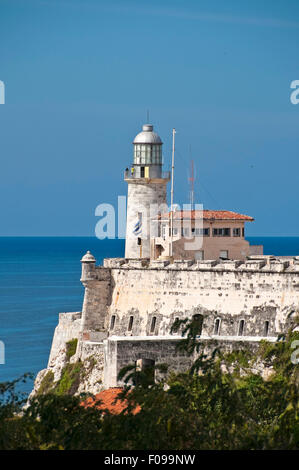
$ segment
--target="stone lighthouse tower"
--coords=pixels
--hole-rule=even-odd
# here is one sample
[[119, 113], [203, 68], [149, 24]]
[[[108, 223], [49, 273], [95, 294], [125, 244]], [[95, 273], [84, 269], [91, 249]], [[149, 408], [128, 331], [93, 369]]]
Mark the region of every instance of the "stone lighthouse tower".
[[126, 169], [125, 174], [125, 180], [128, 184], [127, 215], [126, 241], [125, 254], [126, 258], [151, 258], [151, 237], [158, 236], [158, 233], [153, 233], [154, 226], [151, 222], [151, 219], [160, 212], [167, 210], [166, 196], [167, 184], [170, 178], [170, 172], [162, 173], [162, 142], [158, 134], [153, 131], [153, 126], [149, 124], [144, 124], [141, 132], [135, 137], [133, 144], [134, 150], [133, 159], [133, 163], [130, 169]]

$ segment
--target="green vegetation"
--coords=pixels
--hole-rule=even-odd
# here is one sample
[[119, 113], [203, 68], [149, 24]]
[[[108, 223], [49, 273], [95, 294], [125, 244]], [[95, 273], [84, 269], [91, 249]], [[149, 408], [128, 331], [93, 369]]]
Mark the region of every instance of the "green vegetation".
[[78, 340], [79, 339], [75, 338], [66, 343], [66, 357], [69, 362], [70, 359], [76, 352]]
[[56, 384], [51, 392], [57, 395], [73, 395], [77, 390], [80, 383], [80, 376], [83, 365], [82, 362], [71, 363], [73, 364], [68, 363], [62, 371], [60, 380]]
[[[131, 366], [122, 371], [122, 376], [128, 383], [119, 396], [127, 400], [127, 409], [116, 416], [93, 407], [81, 407], [82, 397], [72, 395], [80, 379], [82, 363], [67, 364], [61, 379], [48, 393], [36, 396], [20, 415], [22, 401], [15, 392], [15, 384], [0, 384], [0, 449], [102, 449], [106, 450], [125, 449], [163, 450], [198, 449], [233, 449], [244, 450], [299, 449], [299, 365], [290, 360], [294, 350], [294, 341], [299, 339], [299, 332], [291, 331], [275, 343], [261, 342], [259, 350], [254, 354], [247, 350], [224, 354], [216, 348], [211, 358], [201, 352], [200, 340], [196, 333], [196, 325], [185, 322], [183, 346], [188, 353], [198, 352], [198, 357], [189, 371], [181, 374], [170, 373], [167, 379], [162, 379], [157, 383], [152, 383], [153, 371]], [[252, 371], [255, 363], [265, 363], [272, 371], [267, 380]], [[52, 384], [50, 375], [44, 378], [43, 390], [47, 391]], [[160, 365], [160, 378], [166, 370], [165, 365]], [[138, 413], [132, 413], [138, 404], [141, 408]]]
[[61, 396], [62, 395], [71, 395], [75, 394], [77, 390], [80, 383], [81, 374], [83, 367], [82, 362], [78, 362], [74, 363], [67, 363], [65, 367], [62, 370], [61, 374], [61, 378], [56, 382], [54, 382], [54, 375], [52, 371], [48, 371], [42, 380], [39, 388], [37, 392], [38, 395], [44, 395], [49, 393]]
[[72, 363], [69, 362], [71, 357], [76, 353], [78, 339], [72, 339], [66, 343], [66, 356], [67, 362], [65, 366], [61, 372], [61, 376], [59, 380], [55, 382], [54, 379], [54, 374], [50, 369], [43, 378], [40, 385], [36, 395], [45, 395], [51, 393], [59, 396], [66, 395], [72, 395], [77, 392], [81, 377], [83, 375], [84, 371], [83, 365], [81, 361], [79, 361]]
[[40, 395], [42, 395], [50, 392], [51, 389], [53, 389], [54, 381], [54, 374], [50, 369], [45, 375], [42, 380], [39, 388], [37, 393]]

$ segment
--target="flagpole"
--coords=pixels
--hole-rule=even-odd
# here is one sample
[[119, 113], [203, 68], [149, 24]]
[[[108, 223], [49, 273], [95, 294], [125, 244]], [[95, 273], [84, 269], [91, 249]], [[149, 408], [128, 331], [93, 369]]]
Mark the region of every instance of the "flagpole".
[[171, 180], [171, 211], [170, 230], [170, 257], [174, 256], [173, 255], [173, 202], [174, 182], [174, 162], [175, 142], [175, 135], [176, 131], [173, 127], [172, 134], [172, 161]]

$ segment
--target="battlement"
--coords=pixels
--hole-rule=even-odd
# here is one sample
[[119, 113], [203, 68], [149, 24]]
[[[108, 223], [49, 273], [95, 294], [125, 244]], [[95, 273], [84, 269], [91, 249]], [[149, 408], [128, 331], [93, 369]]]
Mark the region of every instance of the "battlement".
[[[266, 255], [250, 256], [245, 261], [237, 260], [203, 260], [199, 261], [191, 260], [155, 260], [137, 259], [115, 258], [105, 258], [103, 264], [104, 268], [121, 269], [171, 270], [210, 271], [237, 271], [264, 272], [299, 273], [299, 257], [277, 257]], [[96, 267], [97, 275], [102, 275], [102, 271], [103, 267]]]

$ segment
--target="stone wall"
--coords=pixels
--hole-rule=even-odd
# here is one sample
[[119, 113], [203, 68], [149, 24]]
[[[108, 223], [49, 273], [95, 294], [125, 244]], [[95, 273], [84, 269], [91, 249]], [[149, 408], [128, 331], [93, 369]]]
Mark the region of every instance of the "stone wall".
[[[48, 367], [54, 371], [55, 380], [59, 380], [59, 374], [65, 364], [66, 342], [74, 338], [78, 338], [77, 352], [72, 361], [83, 361], [87, 373], [78, 391], [92, 391], [96, 393], [103, 387], [119, 385], [117, 376], [122, 367], [140, 360], [145, 360], [166, 363], [174, 370], [183, 370], [189, 367], [193, 359], [176, 353], [175, 347], [180, 337], [180, 332], [170, 335], [170, 329], [176, 318], [191, 318], [196, 314], [202, 315], [203, 319], [201, 338], [208, 352], [216, 343], [224, 350], [246, 347], [256, 347], [261, 339], [265, 338], [269, 341], [275, 341], [278, 334], [288, 329], [299, 310], [299, 258], [277, 259], [273, 257], [260, 256], [246, 261], [173, 261], [114, 259], [106, 259], [103, 266], [96, 267], [94, 262], [82, 262], [82, 282], [85, 287], [85, 292], [82, 312], [60, 314], [59, 323], [55, 331]], [[240, 323], [243, 319], [243, 331], [240, 337]], [[215, 327], [217, 320], [219, 329], [216, 334]], [[39, 375], [39, 383], [46, 371]]]
[[81, 312], [73, 312], [69, 313], [59, 313], [59, 320], [58, 324], [55, 329], [48, 363], [48, 367], [54, 366], [58, 356], [62, 354], [62, 351], [65, 351], [66, 343], [71, 340], [77, 338], [78, 340], [81, 327]]
[[[209, 336], [213, 335], [216, 318], [221, 321], [219, 335], [238, 335], [240, 321], [244, 320], [244, 335], [264, 337], [265, 322], [269, 322], [267, 336], [274, 337], [288, 326], [288, 322], [295, 316], [299, 308], [299, 260], [283, 261], [269, 258], [257, 260], [217, 262], [213, 261], [194, 262], [190, 261], [169, 263], [156, 261], [145, 266], [145, 262], [137, 260], [112, 267], [112, 261], [108, 262], [114, 286], [108, 313], [108, 330], [114, 315], [114, 328], [109, 331], [109, 335], [132, 336], [169, 335], [171, 325], [176, 318], [191, 318], [195, 313], [204, 315], [203, 334]], [[151, 331], [152, 317], [156, 317], [155, 330]]]
[[[153, 365], [157, 366], [162, 365], [167, 365], [167, 371], [164, 373], [159, 371], [159, 367], [155, 372], [155, 380], [163, 378], [172, 371], [175, 372], [185, 371], [190, 368], [195, 359], [195, 355], [191, 356], [187, 356], [184, 352], [177, 350], [178, 341], [182, 338], [160, 337], [145, 338], [140, 337], [128, 338], [113, 336], [104, 341], [105, 347], [105, 365], [104, 388], [120, 386], [124, 384], [124, 380], [118, 380], [117, 377], [122, 368], [128, 365], [132, 365], [138, 361], [143, 360], [151, 361]], [[224, 352], [230, 352], [233, 350], [242, 350], [246, 349], [252, 352], [257, 350], [259, 343], [258, 339], [246, 338], [242, 340], [235, 338], [220, 338], [216, 341], [209, 338], [200, 338], [202, 352], [210, 356], [217, 346]]]

